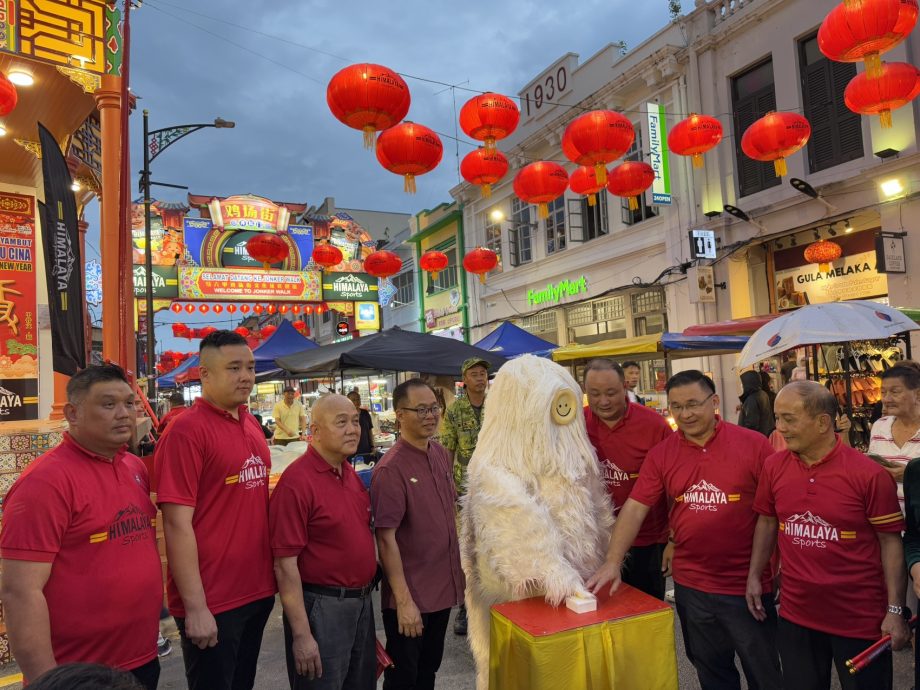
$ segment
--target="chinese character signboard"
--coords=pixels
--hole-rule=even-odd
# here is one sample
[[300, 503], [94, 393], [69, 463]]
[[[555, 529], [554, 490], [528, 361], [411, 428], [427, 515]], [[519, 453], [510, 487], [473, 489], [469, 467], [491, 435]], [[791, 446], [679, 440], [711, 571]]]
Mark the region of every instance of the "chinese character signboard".
[[287, 228], [290, 217], [290, 212], [286, 207], [277, 205], [267, 199], [250, 195], [228, 197], [224, 199], [214, 199], [208, 204], [213, 224], [225, 231], [234, 230], [248, 230], [258, 232], [284, 232]]
[[336, 273], [326, 272], [323, 277], [322, 285], [323, 291], [323, 297], [327, 300], [356, 301], [378, 301], [378, 280], [367, 273]]
[[259, 299], [277, 301], [294, 301], [305, 302], [321, 300], [320, 273], [316, 271], [262, 271], [243, 269], [179, 267], [179, 297], [183, 299], [196, 300], [232, 300], [242, 301]]

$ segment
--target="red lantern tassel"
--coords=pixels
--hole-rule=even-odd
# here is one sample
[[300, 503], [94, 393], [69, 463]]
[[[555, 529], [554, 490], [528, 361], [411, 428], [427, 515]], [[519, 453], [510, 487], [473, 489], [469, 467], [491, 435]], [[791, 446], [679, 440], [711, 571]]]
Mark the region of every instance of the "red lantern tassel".
[[487, 183], [482, 185], [481, 186], [482, 198], [491, 198], [491, 184]]
[[487, 136], [484, 140], [484, 148], [488, 150], [496, 148], [496, 139], [492, 136]]
[[882, 76], [883, 71], [880, 53], [875, 52], [867, 54], [864, 58], [866, 69], [866, 74], [868, 79], [878, 79]]
[[880, 119], [880, 124], [882, 128], [889, 129], [892, 127], [892, 117], [891, 110], [886, 109], [879, 112]]
[[537, 208], [537, 212], [538, 218], [543, 219], [548, 218], [549, 214], [548, 205], [547, 203], [539, 203]]
[[786, 175], [788, 171], [786, 162], [785, 158], [779, 158], [774, 160], [774, 168], [776, 177], [782, 177]]
[[697, 153], [692, 155], [692, 167], [696, 169], [700, 169], [704, 167], [704, 160], [702, 154]]
[[598, 185], [606, 185], [607, 181], [607, 171], [605, 165], [602, 163], [596, 163], [595, 166], [595, 174], [596, 180]]
[[414, 174], [409, 173], [404, 175], [404, 192], [406, 193], [413, 194], [417, 191], [416, 187], [415, 178]]
[[830, 264], [828, 263], [819, 263], [819, 271], [823, 273], [823, 272], [827, 272], [830, 268]]
[[376, 131], [372, 126], [368, 125], [363, 128], [363, 145], [365, 149], [374, 149], [376, 141]]
[[479, 279], [482, 285], [483, 283], [483, 286], [486, 282], [486, 275], [485, 273], [481, 273], [480, 275], [479, 273]]
[[430, 278], [431, 282], [436, 282], [438, 277], [439, 273], [438, 271], [431, 271], [430, 274]]
[[638, 197], [632, 196], [628, 198], [628, 205], [630, 211], [634, 211], [639, 208]]
[[591, 208], [592, 207], [596, 205], [596, 195], [592, 193], [588, 195], [588, 204]]

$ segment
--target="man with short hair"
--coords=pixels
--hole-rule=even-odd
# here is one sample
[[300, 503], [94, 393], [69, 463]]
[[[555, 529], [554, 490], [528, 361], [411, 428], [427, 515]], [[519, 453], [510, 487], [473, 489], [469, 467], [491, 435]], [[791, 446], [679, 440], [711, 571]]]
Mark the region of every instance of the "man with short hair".
[[359, 419], [360, 434], [357, 448], [354, 452], [354, 456], [373, 456], [375, 452], [375, 448], [373, 434], [373, 421], [369, 411], [361, 406], [361, 396], [357, 389], [351, 391], [347, 394], [347, 398], [351, 401], [358, 413]]
[[622, 363], [621, 367], [624, 373], [626, 391], [629, 401], [641, 405], [645, 405], [644, 400], [636, 393], [636, 389], [639, 383], [641, 376], [641, 368], [638, 362], [629, 360]]
[[270, 500], [270, 528], [276, 575], [284, 614], [284, 629], [288, 676], [292, 689], [364, 690], [376, 686], [375, 629], [371, 597], [377, 567], [369, 495], [347, 458], [355, 453], [360, 433], [359, 412], [350, 400], [340, 395], [321, 396], [312, 409], [311, 425], [312, 441], [306, 453], [284, 471]]
[[910, 640], [905, 603], [906, 578], [901, 533], [904, 526], [895, 484], [884, 469], [859, 452], [843, 445], [834, 430], [837, 408], [835, 397], [825, 388], [812, 380], [788, 383], [776, 397], [776, 428], [786, 441], [787, 449], [772, 456], [764, 466], [753, 509], [760, 514], [755, 531], [747, 591], [748, 608], [758, 621], [765, 617], [759, 574], [777, 544], [783, 565], [782, 598], [777, 636], [786, 690], [818, 690], [830, 688], [832, 663], [836, 667], [841, 686], [848, 690], [883, 690], [892, 688], [892, 657], [890, 648], [857, 674], [851, 676], [844, 662], [869, 647], [881, 636], [891, 635], [893, 650], [905, 646]]
[[306, 415], [302, 403], [296, 397], [296, 390], [291, 386], [285, 386], [283, 393], [283, 399], [275, 404], [273, 408], [273, 416], [275, 425], [274, 438], [274, 445], [285, 446], [300, 439], [306, 426]]
[[159, 424], [157, 428], [157, 433], [162, 434], [170, 422], [178, 416], [188, 410], [184, 396], [181, 392], [175, 391], [169, 396], [170, 410], [159, 420]]
[[676, 544], [672, 564], [676, 605], [688, 658], [695, 667], [701, 686], [707, 690], [741, 690], [740, 678], [734, 661], [737, 653], [750, 689], [777, 690], [783, 685], [775, 643], [776, 618], [772, 595], [772, 579], [768, 567], [761, 572], [765, 620], [755, 621], [745, 609], [751, 548], [757, 516], [753, 509], [754, 496], [765, 458], [774, 451], [764, 436], [721, 420], [716, 413], [720, 400], [711, 378], [693, 369], [672, 376], [665, 386], [670, 409], [679, 430], [651, 449], [639, 473], [639, 477], [614, 526], [605, 563], [586, 584], [596, 592], [609, 580], [612, 592], [619, 586], [624, 558], [652, 507], [664, 496], [674, 503], [669, 520]]
[[396, 666], [384, 671], [384, 690], [433, 690], [443, 654], [445, 635], [451, 608], [463, 600], [464, 578], [461, 568], [454, 507], [457, 497], [448, 454], [444, 447], [431, 440], [436, 434], [441, 411], [433, 390], [420, 379], [411, 379], [394, 388], [393, 401], [401, 436], [373, 471], [371, 489], [378, 549], [385, 576], [381, 595], [382, 615], [387, 640], [386, 649]]
[[147, 470], [141, 460], [125, 450], [135, 431], [135, 394], [124, 373], [117, 365], [90, 366], [69, 379], [64, 414], [70, 426], [61, 443], [30, 464], [8, 492], [4, 501], [0, 554], [2, 558], [2, 599], [10, 645], [27, 683], [58, 665], [76, 662], [95, 662], [130, 671], [149, 690], [156, 689], [160, 670], [157, 654], [158, 621], [162, 598], [161, 564], [156, 544], [155, 508], [150, 499]]
[[254, 356], [243, 337], [231, 331], [217, 331], [202, 339], [200, 346], [200, 370], [202, 393], [191, 409], [172, 422], [158, 444], [155, 459], [159, 503], [162, 509], [169, 569], [167, 587], [169, 606], [180, 632], [189, 690], [244, 690], [253, 687], [264, 626], [273, 607], [276, 589], [268, 528], [268, 479], [271, 457], [260, 427], [246, 406], [255, 382]]
[[[666, 420], [655, 411], [629, 401], [626, 395], [624, 371], [618, 364], [609, 359], [599, 358], [588, 362], [584, 372], [583, 385], [588, 401], [585, 413], [587, 431], [600, 463], [602, 477], [617, 515], [625, 503], [639, 475], [639, 471], [650, 449], [673, 433]], [[662, 559], [668, 545], [668, 505], [663, 496], [652, 506], [626, 556], [622, 577], [623, 582], [659, 599], [665, 599], [665, 572], [669, 570], [669, 563], [662, 567]]]

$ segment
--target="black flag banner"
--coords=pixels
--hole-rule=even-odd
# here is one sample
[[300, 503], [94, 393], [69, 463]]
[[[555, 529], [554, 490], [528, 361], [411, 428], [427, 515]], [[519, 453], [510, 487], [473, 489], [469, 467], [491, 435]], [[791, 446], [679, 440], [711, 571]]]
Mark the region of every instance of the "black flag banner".
[[42, 152], [42, 165], [45, 203], [41, 205], [41, 221], [52, 335], [53, 368], [55, 372], [70, 376], [86, 366], [83, 315], [84, 286], [81, 279], [82, 274], [76, 203], [72, 189], [72, 178], [58, 143], [50, 132], [39, 123], [39, 136]]

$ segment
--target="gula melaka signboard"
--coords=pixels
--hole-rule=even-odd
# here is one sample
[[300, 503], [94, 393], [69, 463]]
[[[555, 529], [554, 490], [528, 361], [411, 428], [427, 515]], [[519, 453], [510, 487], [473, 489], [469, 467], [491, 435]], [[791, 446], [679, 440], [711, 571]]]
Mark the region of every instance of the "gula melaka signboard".
[[377, 279], [366, 273], [332, 273], [326, 272], [323, 277], [322, 286], [322, 296], [325, 301], [378, 301], [378, 284]]
[[583, 293], [587, 293], [587, 278], [583, 275], [576, 279], [565, 279], [555, 284], [549, 283], [545, 288], [536, 290], [532, 289], [528, 290], [527, 299], [529, 306], [536, 306], [544, 304], [557, 304], [565, 298]]

